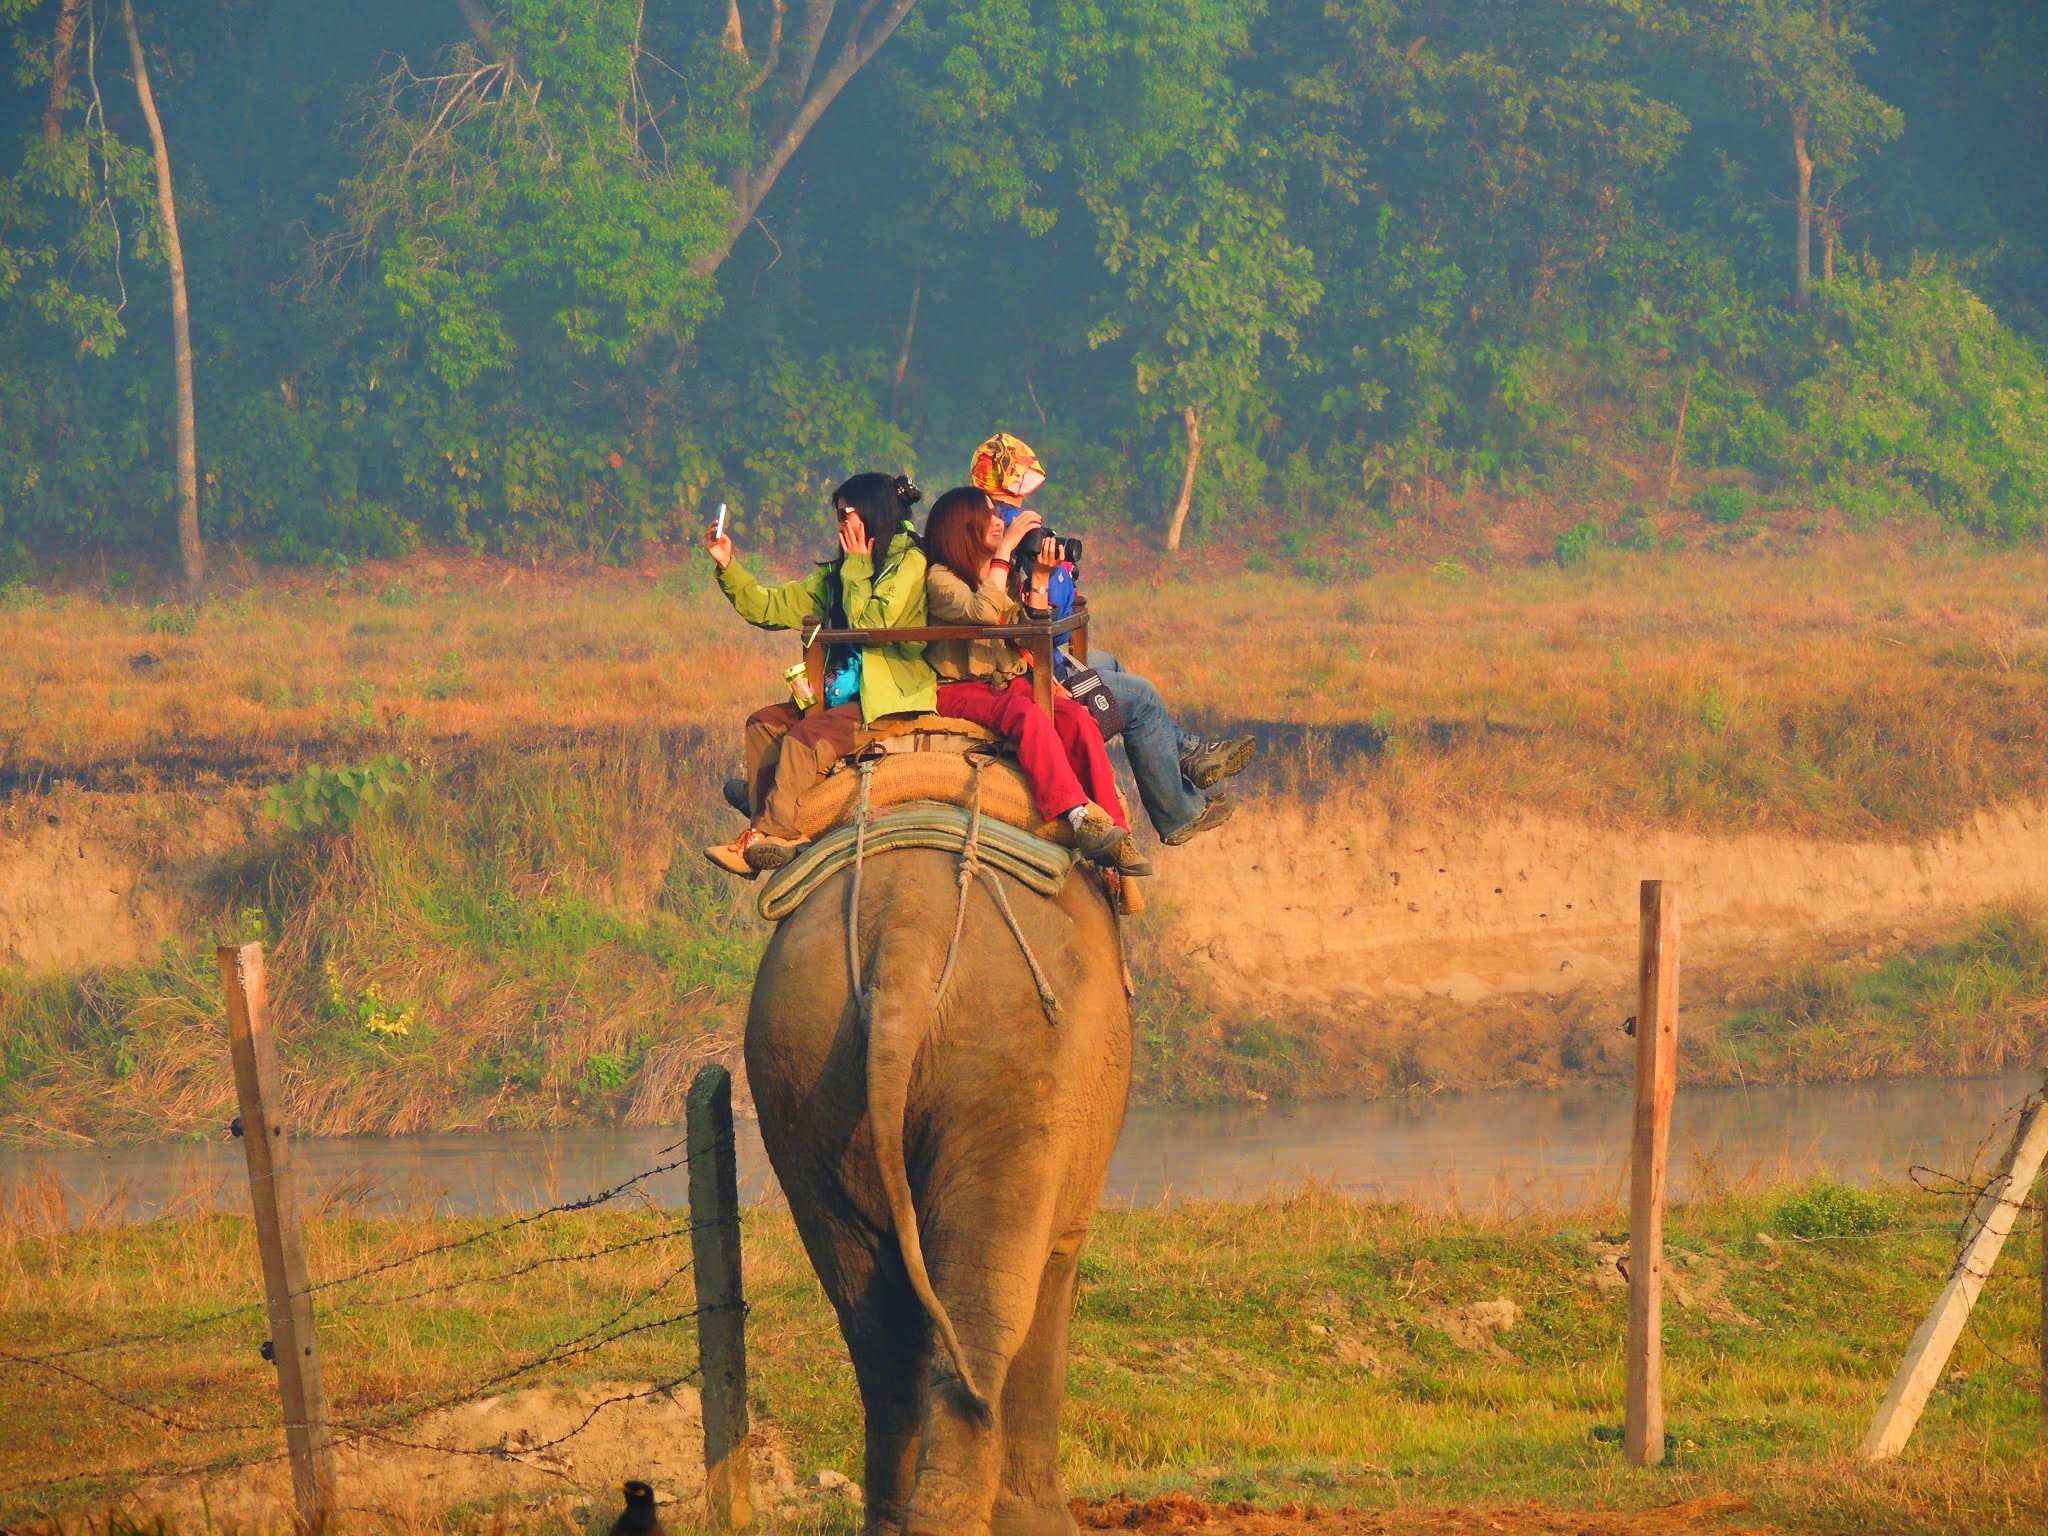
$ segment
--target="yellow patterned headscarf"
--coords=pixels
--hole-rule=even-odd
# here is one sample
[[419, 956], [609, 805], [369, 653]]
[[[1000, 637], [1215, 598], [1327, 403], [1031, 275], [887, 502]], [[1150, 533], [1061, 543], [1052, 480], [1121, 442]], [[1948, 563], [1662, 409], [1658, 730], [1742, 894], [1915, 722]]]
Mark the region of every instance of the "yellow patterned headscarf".
[[973, 457], [970, 475], [972, 485], [995, 497], [1021, 497], [1036, 488], [1028, 479], [1035, 472], [1041, 485], [1046, 477], [1044, 467], [1030, 446], [1012, 434], [1000, 431], [978, 446]]

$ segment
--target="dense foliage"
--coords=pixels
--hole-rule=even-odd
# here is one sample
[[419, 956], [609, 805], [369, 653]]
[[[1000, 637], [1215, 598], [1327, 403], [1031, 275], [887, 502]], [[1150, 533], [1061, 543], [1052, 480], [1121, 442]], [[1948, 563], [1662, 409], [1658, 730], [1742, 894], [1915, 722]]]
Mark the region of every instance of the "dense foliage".
[[[752, 542], [808, 528], [824, 488], [853, 468], [911, 466], [944, 483], [995, 425], [1030, 437], [1055, 471], [1046, 501], [1062, 517], [1164, 527], [1193, 457], [1191, 529], [1235, 519], [1417, 518], [1511, 494], [1575, 503], [1834, 506], [1858, 521], [1930, 516], [2001, 538], [2037, 532], [2048, 487], [2048, 99], [2048, 10], [1981, 0], [885, 0], [684, 6], [639, 0], [365, 0], [350, 8], [144, 0], [137, 8], [174, 167], [195, 337], [205, 531], [278, 559], [353, 558], [436, 540], [611, 552], [682, 531], [719, 500]], [[169, 290], [150, 150], [109, 0], [0, 0], [14, 46], [0, 129], [0, 572], [50, 551], [171, 544]]]

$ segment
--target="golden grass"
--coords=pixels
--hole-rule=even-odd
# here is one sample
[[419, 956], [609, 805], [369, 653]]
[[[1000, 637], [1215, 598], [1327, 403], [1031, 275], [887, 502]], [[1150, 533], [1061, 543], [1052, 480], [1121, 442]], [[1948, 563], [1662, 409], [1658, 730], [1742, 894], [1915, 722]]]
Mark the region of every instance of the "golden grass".
[[[1801, 553], [1602, 555], [1588, 567], [1436, 565], [1331, 581], [1199, 569], [1120, 580], [1113, 550], [1088, 577], [1103, 645], [1155, 678], [1178, 709], [1217, 728], [1250, 722], [1296, 738], [1278, 769], [1282, 787], [1313, 787], [1345, 744], [1386, 734], [1393, 748], [1376, 771], [1398, 804], [1518, 804], [1593, 815], [1844, 835], [1952, 824], [1971, 809], [2048, 790], [2048, 555], [2036, 548], [1945, 547], [1914, 552], [1875, 538], [1816, 545]], [[266, 577], [200, 611], [187, 634], [180, 615], [71, 594], [0, 609], [0, 773], [17, 785], [51, 773], [122, 779], [168, 767], [271, 779], [303, 763], [395, 749], [422, 756], [563, 735], [702, 727], [729, 741], [746, 710], [775, 695], [794, 640], [745, 630], [708, 584], [700, 555], [664, 572], [548, 572], [478, 559], [419, 556], [330, 578]]]
[[[1067, 1462], [1077, 1492], [1190, 1490], [1208, 1498], [1384, 1506], [1543, 1499], [1568, 1506], [1644, 1507], [1727, 1489], [1753, 1499], [1783, 1529], [1949, 1533], [2038, 1530], [2048, 1511], [2048, 1472], [2038, 1456], [2031, 1346], [2040, 1300], [2029, 1232], [2015, 1237], [1905, 1458], [1877, 1471], [1852, 1461], [1854, 1442], [1952, 1255], [1954, 1208], [1926, 1197], [1891, 1197], [1891, 1229], [1857, 1240], [1761, 1243], [1782, 1197], [1758, 1190], [1673, 1212], [1670, 1268], [1687, 1301], [1667, 1301], [1670, 1466], [1639, 1473], [1601, 1435], [1619, 1422], [1624, 1296], [1591, 1284], [1614, 1212], [1507, 1220], [1436, 1215], [1315, 1193], [1252, 1205], [1106, 1212], [1087, 1254], [1073, 1344]], [[319, 1303], [337, 1416], [357, 1418], [448, 1395], [615, 1312], [682, 1261], [683, 1239], [491, 1281], [521, 1263], [661, 1233], [664, 1212], [556, 1217], [336, 1293]], [[254, 1298], [257, 1281], [247, 1222], [215, 1216], [53, 1233], [49, 1211], [18, 1210], [0, 1238], [0, 1350], [40, 1351], [178, 1323]], [[749, 1333], [755, 1407], [792, 1448], [800, 1474], [822, 1465], [858, 1474], [859, 1419], [845, 1354], [785, 1215], [748, 1216]], [[271, 1447], [274, 1429], [223, 1437], [172, 1433], [85, 1390], [0, 1364], [0, 1486], [76, 1469], [115, 1469]], [[260, 1323], [246, 1318], [72, 1365], [125, 1394], [202, 1423], [276, 1410], [269, 1374], [251, 1345]], [[486, 1226], [485, 1222], [314, 1220], [309, 1231], [315, 1276], [331, 1275]], [[544, 1372], [541, 1380], [661, 1380], [694, 1353], [686, 1323]], [[0, 1499], [0, 1519], [83, 1510], [122, 1485], [108, 1479]], [[1460, 1342], [1459, 1310], [1504, 1296], [1520, 1309], [1506, 1332]], [[424, 1301], [379, 1302], [456, 1280], [478, 1282]]]

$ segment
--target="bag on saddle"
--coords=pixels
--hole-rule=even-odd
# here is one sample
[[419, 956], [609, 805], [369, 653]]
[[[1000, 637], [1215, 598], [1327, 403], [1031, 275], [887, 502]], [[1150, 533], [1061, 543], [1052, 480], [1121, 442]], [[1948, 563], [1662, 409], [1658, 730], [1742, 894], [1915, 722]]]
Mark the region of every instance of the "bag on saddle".
[[862, 677], [862, 653], [856, 649], [827, 679], [824, 691], [824, 704], [829, 708], [853, 702], [859, 697]]
[[1072, 699], [1090, 712], [1106, 744], [1125, 730], [1126, 723], [1116, 699], [1107, 688], [1098, 672], [1090, 668], [1076, 666], [1070, 669], [1063, 680], [1063, 685]]

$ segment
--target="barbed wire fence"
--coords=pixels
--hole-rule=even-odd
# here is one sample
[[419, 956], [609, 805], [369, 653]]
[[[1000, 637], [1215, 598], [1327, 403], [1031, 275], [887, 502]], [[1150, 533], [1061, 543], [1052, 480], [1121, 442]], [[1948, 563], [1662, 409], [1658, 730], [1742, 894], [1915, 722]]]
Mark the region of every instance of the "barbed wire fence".
[[[313, 1280], [306, 1274], [290, 1159], [264, 1006], [260, 945], [221, 948], [242, 1113], [235, 1128], [248, 1147], [252, 1201], [264, 1264], [265, 1298], [215, 1309], [168, 1325], [110, 1334], [34, 1352], [0, 1349], [0, 1371], [87, 1398], [120, 1419], [151, 1427], [189, 1452], [128, 1465], [73, 1468], [0, 1485], [0, 1521], [27, 1497], [75, 1483], [126, 1485], [210, 1477], [290, 1460], [299, 1518], [315, 1529], [348, 1497], [334, 1470], [337, 1448], [376, 1445], [418, 1453], [513, 1463], [567, 1480], [557, 1452], [627, 1403], [672, 1399], [686, 1386], [698, 1388], [705, 1445], [706, 1490], [714, 1523], [731, 1529], [750, 1516], [740, 1215], [730, 1076], [722, 1066], [705, 1066], [691, 1085], [684, 1136], [656, 1152], [653, 1164], [611, 1185]], [[649, 1275], [595, 1321], [450, 1387], [444, 1381], [381, 1403], [330, 1411], [313, 1326], [316, 1307], [331, 1344], [338, 1322], [485, 1289], [494, 1291], [541, 1271], [621, 1258], [644, 1262]], [[695, 1350], [647, 1384], [606, 1393], [559, 1433], [482, 1445], [455, 1444], [421, 1422], [539, 1381], [558, 1368], [588, 1362], [627, 1340], [652, 1341], [693, 1335]], [[216, 1352], [237, 1328], [255, 1334], [249, 1345], [277, 1369], [277, 1410], [216, 1415], [130, 1384], [168, 1346]], [[634, 1197], [660, 1217], [654, 1230], [531, 1256], [515, 1254], [515, 1238], [555, 1233], [563, 1219], [616, 1207]], [[690, 1187], [687, 1219], [670, 1219], [646, 1198], [649, 1180], [685, 1169]], [[453, 1261], [467, 1262], [461, 1272], [389, 1291], [377, 1284]]]

